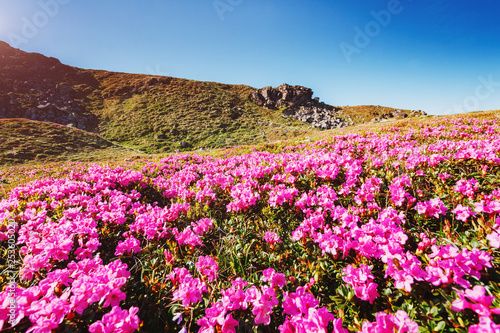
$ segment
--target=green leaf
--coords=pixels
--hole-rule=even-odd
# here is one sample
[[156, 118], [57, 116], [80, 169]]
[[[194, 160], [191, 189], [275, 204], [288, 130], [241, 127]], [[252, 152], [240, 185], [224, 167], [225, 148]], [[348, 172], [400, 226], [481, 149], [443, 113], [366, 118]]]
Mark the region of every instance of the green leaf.
[[436, 317], [438, 314], [438, 308], [436, 307], [432, 307], [430, 311], [430, 314], [434, 316], [432, 317]]
[[446, 324], [444, 321], [440, 321], [434, 329], [434, 331], [441, 331], [445, 328]]
[[389, 288], [387, 288], [383, 290], [382, 293], [384, 296], [388, 296], [392, 294], [392, 290]]

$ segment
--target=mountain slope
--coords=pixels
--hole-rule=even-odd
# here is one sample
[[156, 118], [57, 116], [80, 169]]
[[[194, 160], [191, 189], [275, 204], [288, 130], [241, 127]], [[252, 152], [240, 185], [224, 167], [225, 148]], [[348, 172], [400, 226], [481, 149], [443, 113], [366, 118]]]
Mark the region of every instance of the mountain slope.
[[[0, 118], [21, 118], [59, 123], [99, 134], [106, 139], [136, 148], [148, 153], [154, 153], [205, 148], [215, 148], [280, 140], [317, 133], [318, 129], [313, 127], [332, 128], [367, 122], [374, 118], [394, 113], [396, 109], [366, 106], [361, 109], [328, 106], [312, 98], [312, 91], [305, 87], [283, 85], [277, 88], [266, 87], [260, 90], [244, 85], [233, 85], [160, 76], [120, 73], [97, 70], [86, 70], [61, 64], [59, 60], [34, 53], [28, 53], [15, 49], [0, 40]], [[274, 96], [283, 102], [277, 108], [258, 103], [252, 96], [257, 91], [275, 92], [284, 86], [287, 90], [284, 95]], [[295, 104], [288, 97], [308, 89], [307, 99]], [[396, 114], [401, 117], [411, 115], [408, 109]], [[325, 118], [332, 120], [326, 123]]]
[[82, 161], [89, 160], [102, 160], [108, 158], [127, 157], [138, 153], [116, 145], [106, 140], [95, 134], [78, 129], [54, 123], [35, 121], [24, 119], [0, 119], [0, 165], [32, 162], [39, 163], [49, 160], [54, 161], [79, 160]]
[[101, 84], [101, 89], [95, 91], [91, 96], [95, 102], [89, 108], [100, 120], [100, 129], [108, 139], [126, 144], [148, 152], [165, 152], [177, 149], [212, 148], [257, 143], [269, 140], [283, 139], [298, 135], [308, 134], [312, 130], [299, 121], [291, 121], [284, 119], [279, 111], [259, 107], [248, 98], [253, 88], [242, 85], [230, 85], [211, 82], [204, 82], [168, 77], [157, 77], [145, 75], [117, 73], [101, 71], [90, 71]]

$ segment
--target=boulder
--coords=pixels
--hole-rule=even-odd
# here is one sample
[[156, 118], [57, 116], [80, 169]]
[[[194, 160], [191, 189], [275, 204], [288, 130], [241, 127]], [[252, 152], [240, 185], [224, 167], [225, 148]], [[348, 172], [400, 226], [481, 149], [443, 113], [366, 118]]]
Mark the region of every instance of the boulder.
[[336, 114], [340, 109], [319, 101], [318, 97], [312, 98], [313, 94], [312, 89], [301, 86], [292, 86], [287, 84], [283, 84], [275, 88], [267, 87], [253, 91], [250, 96], [257, 105], [271, 109], [282, 109], [283, 116], [299, 120], [303, 122], [309, 123], [314, 127], [325, 129], [337, 128], [347, 126], [347, 122]]
[[275, 88], [267, 87], [251, 92], [251, 97], [259, 106], [263, 106], [271, 109], [275, 109], [279, 107], [296, 107], [304, 105], [308, 102], [311, 102], [313, 93], [310, 88], [299, 86], [291, 86], [287, 84], [283, 84]]
[[57, 92], [64, 97], [69, 97], [69, 96], [73, 90], [73, 87], [69, 85], [65, 84], [58, 84], [56, 87]]
[[401, 110], [396, 110], [391, 112], [392, 117], [401, 118], [405, 118], [409, 116], [404, 112]]
[[427, 116], [427, 113], [421, 110], [412, 110], [410, 113], [410, 117], [414, 117]]

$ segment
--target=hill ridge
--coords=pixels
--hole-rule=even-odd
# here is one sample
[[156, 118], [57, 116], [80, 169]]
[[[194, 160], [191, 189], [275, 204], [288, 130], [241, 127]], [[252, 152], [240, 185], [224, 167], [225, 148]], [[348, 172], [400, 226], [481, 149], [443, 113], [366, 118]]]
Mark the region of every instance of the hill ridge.
[[[312, 98], [312, 90], [307, 87], [282, 85], [277, 88], [266, 87], [258, 89], [245, 85], [236, 85], [155, 75], [122, 73], [103, 70], [83, 69], [63, 64], [57, 59], [37, 53], [24, 52], [0, 41], [0, 118], [23, 118], [40, 121], [49, 121], [99, 134], [106, 139], [150, 153], [157, 153], [205, 148], [216, 148], [286, 139], [301, 135], [307, 135], [317, 132], [317, 128], [328, 129], [368, 122], [377, 117], [405, 117], [411, 115], [410, 110], [399, 110], [376, 106], [364, 106], [356, 108], [336, 107], [319, 102], [318, 98]], [[265, 91], [280, 90], [284, 87], [288, 96], [309, 90], [308, 100], [303, 100], [301, 105], [270, 105], [254, 99]]]

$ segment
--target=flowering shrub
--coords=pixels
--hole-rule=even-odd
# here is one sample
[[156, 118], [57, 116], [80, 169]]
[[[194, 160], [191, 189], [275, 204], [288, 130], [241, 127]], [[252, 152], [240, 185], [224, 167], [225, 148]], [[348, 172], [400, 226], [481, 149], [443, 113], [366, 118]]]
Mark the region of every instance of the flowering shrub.
[[346, 275], [341, 279], [354, 289], [356, 295], [359, 299], [367, 301], [371, 304], [379, 295], [377, 292], [377, 284], [373, 282], [374, 277], [371, 273], [371, 268], [363, 264], [359, 269], [354, 269], [352, 265], [350, 265], [343, 269], [343, 273]]
[[[432, 124], [402, 122], [378, 134], [371, 133], [330, 136], [311, 144], [270, 144], [239, 156], [238, 150], [227, 150], [218, 156], [176, 155], [157, 160], [145, 159], [115, 166], [74, 164], [54, 170], [14, 169], [10, 172], [33, 178], [33, 182], [21, 182], [5, 193], [0, 203], [0, 270], [14, 272], [1, 276], [0, 328], [15, 332], [87, 331], [94, 332], [339, 332], [498, 332], [500, 328], [500, 127], [497, 120], [443, 119]], [[8, 284], [13, 278], [18, 286]]]

